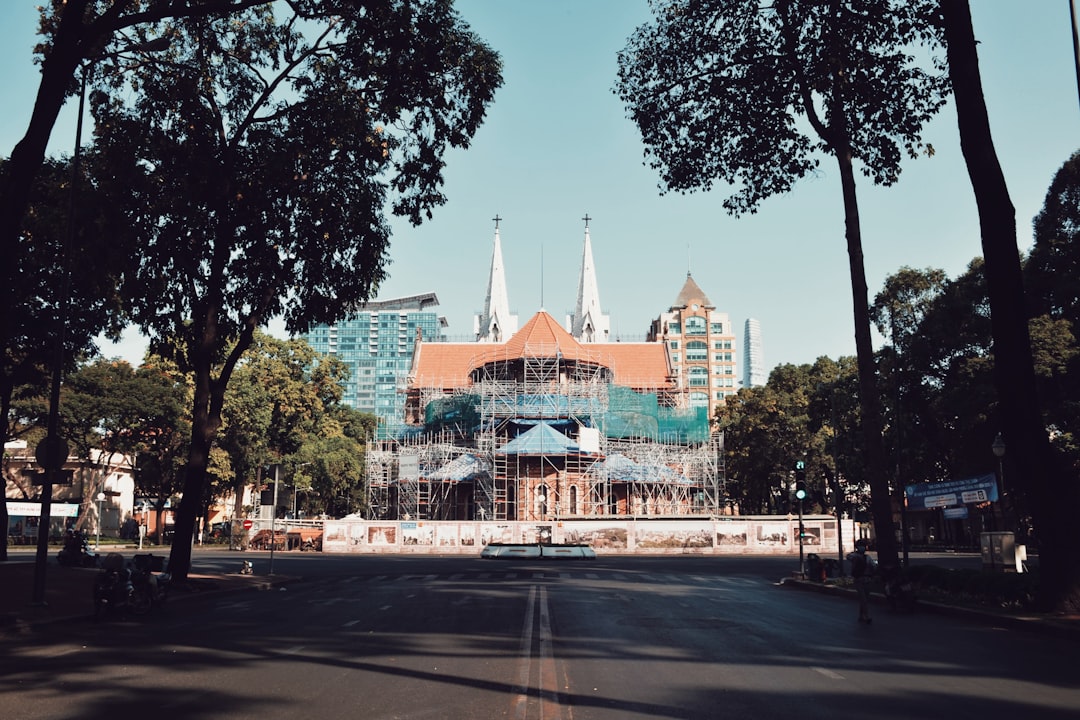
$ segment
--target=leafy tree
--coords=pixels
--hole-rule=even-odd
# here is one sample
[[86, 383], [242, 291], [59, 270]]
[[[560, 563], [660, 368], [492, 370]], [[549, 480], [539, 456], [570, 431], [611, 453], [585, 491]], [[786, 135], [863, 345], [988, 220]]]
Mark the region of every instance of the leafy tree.
[[499, 58], [462, 23], [447, 0], [384, 4], [361, 8], [342, 0], [296, 0], [288, 4], [261, 5], [225, 18], [189, 18], [136, 27], [132, 39], [170, 38], [170, 49], [161, 61], [130, 68], [124, 75], [104, 77], [110, 85], [93, 97], [98, 146], [130, 225], [140, 231], [139, 266], [124, 289], [135, 321], [160, 351], [194, 375], [193, 429], [170, 566], [182, 581], [190, 565], [190, 539], [201, 499], [210, 449], [221, 424], [226, 387], [257, 329], [281, 315], [289, 332], [301, 333], [313, 323], [334, 321], [371, 296], [384, 275], [389, 237], [383, 206], [418, 223], [446, 199], [441, 194], [443, 155], [449, 147], [468, 147], [501, 80]]
[[1080, 348], [1076, 339], [1080, 336], [1080, 151], [1063, 164], [1054, 177], [1041, 210], [1034, 222], [1034, 246], [1024, 266], [1024, 275], [1032, 321], [1030, 325], [1037, 378], [1047, 422], [1051, 426], [1053, 444], [1068, 456], [1068, 463], [1074, 472], [1080, 469]]
[[342, 426], [334, 419], [327, 416], [319, 429], [292, 459], [295, 468], [294, 480], [306, 495], [309, 509], [313, 507], [332, 516], [339, 517], [353, 513], [367, 513], [368, 501], [364, 491], [365, 455], [362, 440], [346, 435]]
[[940, 72], [922, 70], [913, 54], [922, 43], [932, 51], [941, 45], [937, 26], [931, 22], [938, 7], [930, 0], [863, 3], [735, 0], [670, 0], [653, 3], [656, 25], [639, 27], [620, 54], [617, 90], [642, 134], [648, 165], [661, 172], [663, 191], [707, 190], [718, 180], [738, 186], [723, 205], [729, 213], [754, 212], [765, 198], [790, 190], [796, 180], [816, 171], [819, 153], [832, 157], [838, 165], [843, 199], [853, 303], [865, 461], [873, 492], [873, 512], [882, 563], [895, 565], [897, 556], [882, 435], [881, 405], [877, 387], [854, 170], [856, 160], [875, 184], [890, 185], [898, 179], [902, 156], [918, 156], [923, 126], [941, 106], [948, 85]]
[[1040, 579], [1038, 603], [1044, 609], [1080, 611], [1080, 555], [1073, 550], [1073, 514], [1080, 501], [1080, 483], [1077, 476], [1051, 446], [1039, 402], [1028, 319], [1028, 311], [1015, 232], [1015, 214], [993, 143], [981, 83], [975, 39], [967, 0], [940, 0], [948, 57], [949, 74], [956, 99], [960, 140], [978, 208], [994, 341], [995, 381], [1001, 404], [1000, 416], [1012, 466], [1022, 468], [1023, 473], [1012, 473], [1034, 518], [1040, 542]]
[[241, 514], [245, 486], [261, 484], [263, 467], [296, 453], [315, 434], [328, 413], [335, 412], [343, 393], [343, 384], [348, 367], [337, 358], [320, 358], [304, 340], [281, 340], [256, 331], [252, 347], [238, 366], [230, 383], [223, 411], [223, 426], [216, 443], [230, 455], [235, 483], [229, 490], [234, 499], [236, 516]]
[[805, 461], [812, 500], [806, 509], [824, 511], [836, 504], [837, 498], [827, 499], [835, 489], [825, 482], [825, 477], [841, 476], [844, 491], [861, 511], [865, 476], [857, 451], [858, 408], [855, 364], [850, 357], [837, 361], [822, 357], [812, 365], [783, 365], [775, 368], [764, 386], [744, 389], [717, 410], [717, 422], [725, 437], [725, 456], [729, 495], [737, 499], [744, 513], [791, 513], [792, 471], [796, 460]]
[[[112, 205], [104, 202], [97, 188], [83, 181], [77, 194], [72, 192], [72, 166], [66, 161], [47, 162], [29, 189], [29, 209], [16, 242], [6, 245], [4, 269], [17, 268], [0, 292], [5, 298], [0, 320], [3, 344], [0, 348], [0, 443], [36, 424], [46, 425], [50, 371], [60, 361], [65, 371], [74, 368], [76, 358], [93, 351], [93, 338], [101, 332], [118, 333], [117, 273], [124, 263], [118, 248], [125, 243], [122, 229], [107, 243], [99, 228], [116, 224]], [[71, 260], [82, 271], [68, 274], [65, 264], [59, 261], [69, 243], [72, 247]], [[61, 357], [56, 354], [61, 315], [65, 318], [62, 336], [66, 347]], [[0, 181], [10, 176], [11, 163], [0, 160]], [[7, 526], [7, 508], [0, 502], [0, 526]], [[0, 561], [7, 558], [7, 536], [0, 543]], [[32, 410], [30, 415], [20, 414], [13, 404], [29, 400], [20, 410]], [[16, 388], [22, 397], [15, 398]]]
[[[187, 416], [189, 401], [186, 381], [151, 356], [141, 368], [133, 369], [127, 362], [102, 360], [84, 365], [66, 379], [61, 407], [63, 425], [77, 455], [85, 462], [84, 472], [89, 472], [92, 450], [103, 451], [106, 464], [111, 463], [119, 456], [130, 457], [135, 463], [136, 495], [154, 499], [158, 529], [162, 527], [162, 515], [165, 504], [178, 490], [176, 479], [181, 475], [179, 461], [190, 431], [190, 423]], [[92, 511], [93, 499], [100, 486], [84, 485], [82, 502], [85, 510]]]
[[[50, 0], [42, 6], [39, 33], [44, 39], [34, 50], [40, 59], [41, 77], [33, 111], [26, 133], [11, 152], [9, 171], [0, 183], [0, 246], [7, 248], [14, 246], [31, 201], [30, 191], [44, 162], [47, 145], [60, 109], [76, 88], [73, 79], [78, 69], [88, 63], [131, 58], [134, 45], [126, 35], [134, 26], [170, 18], [221, 16], [252, 6], [269, 3], [273, 0], [202, 0], [198, 2], [162, 2], [148, 3], [137, 0]], [[3, 263], [4, 283], [18, 275], [19, 263]], [[19, 296], [6, 293], [0, 318], [8, 316], [11, 302]], [[0, 341], [6, 346], [9, 336], [4, 328]]]

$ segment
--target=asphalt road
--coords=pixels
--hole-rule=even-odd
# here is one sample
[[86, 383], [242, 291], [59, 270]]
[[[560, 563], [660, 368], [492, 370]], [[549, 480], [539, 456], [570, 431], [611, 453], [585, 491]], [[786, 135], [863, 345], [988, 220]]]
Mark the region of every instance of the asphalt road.
[[[1080, 642], [1046, 635], [1011, 631], [930, 614], [898, 615], [876, 607], [873, 625], [858, 625], [852, 600], [780, 588], [776, 580], [794, 569], [791, 558], [601, 558], [595, 561], [535, 562], [415, 557], [345, 557], [284, 553], [275, 557], [275, 574], [304, 577], [280, 590], [190, 598], [143, 619], [59, 624], [0, 643], [0, 717], [21, 720], [142, 716], [227, 719], [368, 718], [490, 718], [608, 720], [636, 718], [844, 719], [977, 718], [1080, 718]], [[227, 569], [239, 564], [240, 554], [200, 552], [195, 559], [201, 569]], [[268, 572], [268, 555], [256, 554], [256, 572]]]

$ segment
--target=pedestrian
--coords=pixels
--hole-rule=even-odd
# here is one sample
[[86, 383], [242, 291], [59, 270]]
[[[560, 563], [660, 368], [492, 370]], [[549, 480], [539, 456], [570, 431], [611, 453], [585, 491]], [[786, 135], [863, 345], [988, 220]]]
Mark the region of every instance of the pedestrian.
[[846, 557], [851, 566], [851, 572], [859, 603], [859, 609], [858, 622], [868, 624], [872, 622], [869, 612], [869, 585], [875, 563], [872, 557], [867, 554], [867, 540], [861, 538], [855, 542], [855, 550]]

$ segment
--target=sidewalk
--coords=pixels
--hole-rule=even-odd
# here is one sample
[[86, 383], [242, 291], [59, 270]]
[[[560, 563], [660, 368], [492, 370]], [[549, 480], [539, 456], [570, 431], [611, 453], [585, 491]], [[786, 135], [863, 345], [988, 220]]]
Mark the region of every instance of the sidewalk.
[[[64, 567], [57, 563], [52, 553], [46, 571], [44, 605], [35, 605], [33, 601], [35, 574], [35, 563], [32, 555], [16, 554], [0, 564], [0, 632], [20, 631], [39, 624], [92, 618], [93, 612], [92, 587], [98, 569]], [[207, 574], [192, 573], [184, 585], [170, 588], [168, 603], [181, 602], [186, 598], [204, 593], [259, 589], [267, 589], [297, 579], [278, 575], [271, 577], [235, 573]]]
[[[1065, 637], [1080, 642], [1080, 615], [1060, 615], [1056, 616], [1016, 610], [984, 608], [942, 603], [919, 598], [913, 613], [930, 613], [955, 617], [996, 627], [1045, 633]], [[788, 576], [780, 581], [781, 586], [807, 591], [829, 594], [856, 600], [856, 591], [852, 588], [839, 585], [832, 581], [822, 583]], [[885, 597], [879, 593], [871, 593], [871, 604], [890, 613]]]

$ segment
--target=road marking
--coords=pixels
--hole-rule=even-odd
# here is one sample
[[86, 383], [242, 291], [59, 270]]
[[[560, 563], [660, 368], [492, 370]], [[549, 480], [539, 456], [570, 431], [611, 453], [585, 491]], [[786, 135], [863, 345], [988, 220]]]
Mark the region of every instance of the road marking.
[[356, 620], [352, 620], [347, 622], [343, 624], [343, 627], [350, 627], [354, 626], [360, 622], [360, 621], [361, 620], [357, 619]]
[[391, 606], [393, 605], [384, 605], [379, 608], [380, 611], [384, 611], [388, 610], [393, 607]]
[[828, 678], [835, 680], [843, 680], [845, 679], [843, 675], [827, 668], [817, 667], [811, 667], [812, 670]]
[[519, 654], [518, 682], [516, 688], [516, 697], [514, 707], [514, 717], [518, 720], [525, 720], [526, 715], [531, 667], [533, 619], [536, 598], [538, 587], [534, 585], [530, 587], [523, 623]]
[[538, 716], [542, 720], [562, 720], [565, 716], [560, 700], [558, 670], [554, 655], [551, 616], [546, 587], [531, 585], [523, 624], [519, 658], [518, 679], [513, 707], [513, 716], [518, 720], [526, 720], [528, 715], [533, 665], [534, 646], [538, 645], [535, 651], [537, 658], [537, 678], [535, 688]]

